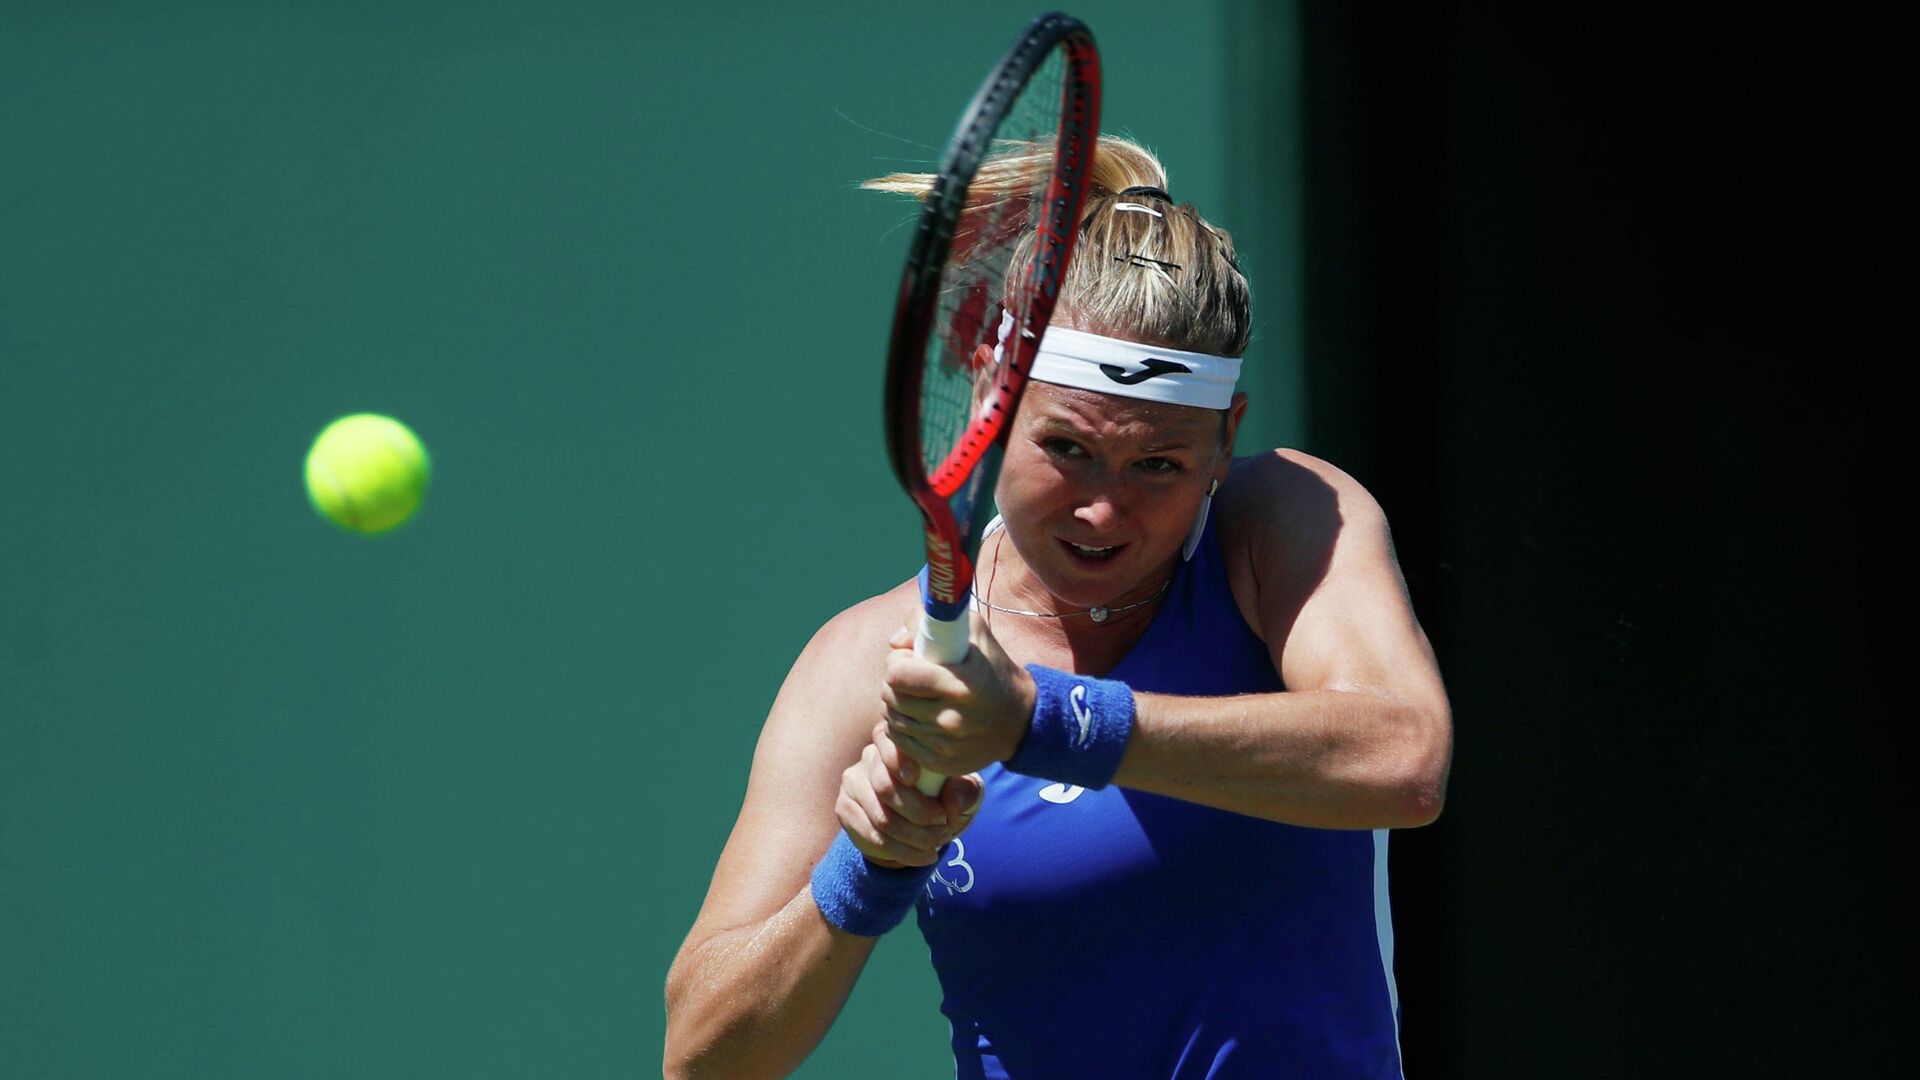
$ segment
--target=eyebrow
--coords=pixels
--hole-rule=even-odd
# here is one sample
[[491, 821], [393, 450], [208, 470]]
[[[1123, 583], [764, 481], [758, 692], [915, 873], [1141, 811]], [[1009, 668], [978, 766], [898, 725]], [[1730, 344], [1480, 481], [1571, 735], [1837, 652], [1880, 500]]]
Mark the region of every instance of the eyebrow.
[[[1079, 439], [1088, 438], [1083, 428], [1061, 417], [1044, 415], [1033, 417], [1042, 434], [1058, 433]], [[1194, 450], [1202, 441], [1196, 438], [1176, 436], [1173, 440], [1149, 445], [1138, 449], [1135, 453], [1152, 454]]]

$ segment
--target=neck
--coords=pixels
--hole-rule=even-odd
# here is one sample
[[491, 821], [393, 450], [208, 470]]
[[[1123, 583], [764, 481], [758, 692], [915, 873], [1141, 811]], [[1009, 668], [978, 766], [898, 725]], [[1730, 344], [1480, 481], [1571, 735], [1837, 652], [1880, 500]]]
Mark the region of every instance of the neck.
[[[1048, 648], [1065, 649], [1074, 659], [1074, 669], [1084, 671], [1109, 669], [1138, 639], [1157, 612], [1179, 564], [1176, 556], [1157, 574], [1094, 606], [1067, 602], [1050, 591], [1020, 556], [1004, 529], [991, 538], [984, 573], [977, 579], [974, 587], [996, 636], [1012, 635]], [[1097, 622], [1092, 613], [1096, 606], [1109, 614]]]

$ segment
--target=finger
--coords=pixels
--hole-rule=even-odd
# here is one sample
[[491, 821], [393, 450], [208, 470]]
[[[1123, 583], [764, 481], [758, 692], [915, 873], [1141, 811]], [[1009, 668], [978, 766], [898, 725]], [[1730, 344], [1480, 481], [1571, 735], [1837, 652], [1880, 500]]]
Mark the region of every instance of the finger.
[[[890, 741], [897, 747], [904, 759], [911, 760], [918, 770], [912, 782], [903, 782], [903, 786], [917, 789], [917, 784], [924, 780], [924, 773], [950, 774], [958, 770], [946, 766], [947, 758], [944, 749], [944, 742], [933, 738], [924, 739], [914, 732], [907, 730], [896, 730], [890, 733]], [[936, 796], [923, 796], [933, 802], [938, 802]]]
[[968, 686], [953, 669], [927, 660], [910, 651], [896, 650], [887, 656], [884, 683], [898, 694], [908, 697], [957, 699], [967, 696]]
[[879, 745], [870, 745], [863, 749], [862, 760], [858, 766], [864, 773], [857, 783], [846, 785], [869, 810], [875, 824], [882, 833], [899, 838], [921, 847], [919, 830], [934, 832], [948, 825], [948, 814], [938, 799], [924, 795], [911, 785], [903, 782], [886, 763]]
[[935, 723], [890, 709], [886, 721], [890, 739], [923, 768], [941, 772], [953, 771], [941, 767], [949, 747], [949, 735]]
[[910, 787], [916, 784], [922, 771], [921, 766], [899, 748], [890, 735], [886, 721], [882, 720], [876, 724], [872, 737], [872, 743], [879, 755], [880, 760], [901, 784]]
[[945, 699], [920, 697], [898, 693], [891, 687], [883, 684], [880, 695], [881, 702], [890, 710], [897, 711], [926, 722], [931, 722], [944, 711], [951, 708], [951, 702]]
[[[849, 831], [875, 843], [880, 842], [879, 822], [886, 812], [884, 786], [890, 782], [879, 767], [875, 748], [870, 745], [863, 749], [861, 758], [843, 771], [839, 802], [836, 807]], [[853, 817], [849, 818], [846, 811], [850, 805]]]
[[889, 641], [890, 646], [894, 648], [911, 648], [913, 641], [913, 629], [907, 625], [902, 625], [891, 637]]
[[922, 794], [909, 782], [899, 777], [896, 768], [887, 762], [887, 752], [871, 744], [863, 754], [871, 773], [869, 783], [879, 802], [896, 816], [915, 826], [930, 828], [945, 828], [949, 815], [939, 800]]
[[836, 799], [835, 812], [843, 829], [856, 848], [869, 859], [877, 860], [885, 858], [886, 838], [874, 823], [872, 816], [852, 784], [843, 779], [843, 786]]
[[914, 825], [896, 816], [881, 824], [880, 832], [888, 841], [887, 852], [889, 856], [920, 865], [937, 855], [951, 837], [951, 826], [943, 826], [936, 828]]
[[883, 719], [876, 723], [870, 734], [870, 741], [879, 752], [882, 760], [903, 784], [911, 786], [918, 782], [922, 766], [901, 750], [891, 737], [887, 720]]
[[935, 856], [897, 843], [875, 826], [860, 803], [849, 793], [843, 792], [838, 810], [845, 831], [853, 845], [865, 858], [879, 866], [896, 868], [929, 865]]
[[[925, 853], [937, 850], [942, 827], [913, 822], [891, 804], [888, 793], [895, 785], [883, 779], [881, 788], [872, 783], [877, 763], [869, 755], [863, 762], [854, 766], [843, 777], [842, 798], [850, 804], [841, 810], [842, 823], [857, 841], [864, 841], [863, 851], [899, 858], [913, 852]], [[935, 804], [934, 820], [944, 819], [944, 811]]]
[[939, 852], [946, 839], [945, 825], [938, 827], [916, 824], [888, 807], [870, 786], [847, 791], [854, 800], [863, 819], [858, 837], [868, 841], [878, 855], [903, 861], [916, 865], [923, 865]]
[[963, 822], [971, 818], [977, 813], [984, 794], [984, 784], [979, 774], [969, 774], [965, 776], [950, 777], [939, 793], [941, 805], [950, 819]]

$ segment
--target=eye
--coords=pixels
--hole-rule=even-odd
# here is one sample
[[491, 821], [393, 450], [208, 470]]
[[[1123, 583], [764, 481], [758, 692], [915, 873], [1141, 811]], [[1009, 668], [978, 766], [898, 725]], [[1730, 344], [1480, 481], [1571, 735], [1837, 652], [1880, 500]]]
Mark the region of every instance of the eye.
[[1043, 438], [1041, 445], [1046, 452], [1052, 455], [1064, 457], [1073, 457], [1084, 456], [1084, 452], [1080, 446], [1068, 439], [1057, 436]]
[[1164, 457], [1150, 457], [1139, 462], [1139, 467], [1153, 473], [1172, 474], [1184, 471], [1185, 467], [1182, 463], [1173, 459]]

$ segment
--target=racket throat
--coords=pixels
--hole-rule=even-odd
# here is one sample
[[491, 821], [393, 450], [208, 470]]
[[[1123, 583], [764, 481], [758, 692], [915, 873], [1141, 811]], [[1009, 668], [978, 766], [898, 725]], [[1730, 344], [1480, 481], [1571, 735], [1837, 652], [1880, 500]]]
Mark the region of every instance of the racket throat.
[[954, 541], [930, 527], [925, 536], [927, 563], [920, 576], [920, 588], [923, 608], [930, 618], [945, 622], [964, 619], [968, 607], [970, 586], [973, 579], [973, 567], [969, 555]]

